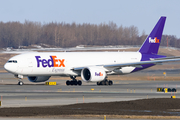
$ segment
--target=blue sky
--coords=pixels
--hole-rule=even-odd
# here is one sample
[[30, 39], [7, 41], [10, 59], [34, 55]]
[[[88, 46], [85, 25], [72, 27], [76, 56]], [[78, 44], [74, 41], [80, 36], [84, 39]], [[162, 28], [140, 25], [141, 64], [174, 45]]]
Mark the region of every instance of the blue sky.
[[0, 0], [0, 21], [6, 22], [11, 21], [19, 21], [23, 24], [25, 20], [44, 23], [55, 22], [60, 22], [71, 23], [73, 22], [82, 24], [83, 23], [99, 24], [102, 23], [109, 23], [109, 21], [113, 21], [115, 23], [119, 26], [121, 25], [125, 27], [128, 27], [132, 25], [138, 27], [139, 33], [141, 36], [143, 29], [147, 35], [149, 34], [160, 17], [161, 16], [167, 16], [167, 18], [163, 34], [174, 35], [178, 38], [180, 38], [180, 0]]

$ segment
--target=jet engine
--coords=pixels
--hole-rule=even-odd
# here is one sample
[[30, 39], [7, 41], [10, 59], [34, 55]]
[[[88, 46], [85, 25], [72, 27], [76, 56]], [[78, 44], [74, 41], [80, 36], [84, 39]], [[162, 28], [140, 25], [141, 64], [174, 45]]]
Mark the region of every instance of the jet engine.
[[82, 80], [88, 82], [96, 82], [104, 80], [106, 77], [106, 73], [103, 68], [97, 67], [88, 67], [83, 69], [82, 68], [81, 74]]
[[43, 82], [48, 80], [51, 76], [29, 76], [28, 79], [29, 81], [34, 82]]

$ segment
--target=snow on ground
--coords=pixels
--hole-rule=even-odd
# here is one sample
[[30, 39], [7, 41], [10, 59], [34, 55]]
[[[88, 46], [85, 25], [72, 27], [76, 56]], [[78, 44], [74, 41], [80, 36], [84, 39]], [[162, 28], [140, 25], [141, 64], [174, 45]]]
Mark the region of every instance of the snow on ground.
[[29, 49], [8, 49], [10, 48], [6, 49], [2, 50], [4, 51], [0, 51], [2, 53], [17, 54], [32, 52], [43, 51], [58, 51], [62, 52], [65, 51], [63, 52], [70, 51], [84, 51], [99, 50], [116, 50], [118, 51], [120, 49], [126, 49], [135, 48], [137, 47], [127, 46], [128, 47], [122, 46], [104, 46], [98, 47], [100, 46], [94, 47], [79, 47], [75, 46], [77, 47], [67, 48], [43, 48], [41, 47]]

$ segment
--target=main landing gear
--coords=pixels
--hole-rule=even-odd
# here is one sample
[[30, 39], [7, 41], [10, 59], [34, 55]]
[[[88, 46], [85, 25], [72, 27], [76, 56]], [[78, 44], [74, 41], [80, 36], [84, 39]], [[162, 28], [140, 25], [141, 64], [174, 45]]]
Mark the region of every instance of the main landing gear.
[[78, 80], [76, 80], [76, 76], [71, 76], [71, 79], [73, 79], [69, 81], [68, 79], [66, 82], [67, 87], [69, 85], [77, 85], [81, 86], [82, 85], [82, 81]]
[[97, 81], [97, 85], [113, 85], [113, 81], [105, 79], [105, 80], [98, 82]]

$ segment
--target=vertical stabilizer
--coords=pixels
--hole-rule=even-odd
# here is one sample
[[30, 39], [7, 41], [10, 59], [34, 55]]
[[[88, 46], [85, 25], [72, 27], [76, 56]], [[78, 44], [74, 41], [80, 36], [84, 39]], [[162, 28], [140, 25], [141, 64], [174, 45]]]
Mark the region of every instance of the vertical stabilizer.
[[154, 28], [146, 39], [143, 44], [139, 50], [139, 52], [141, 52], [143, 54], [157, 54], [158, 52], [159, 47], [161, 40], [163, 30], [166, 18], [167, 17], [161, 17], [157, 23]]

